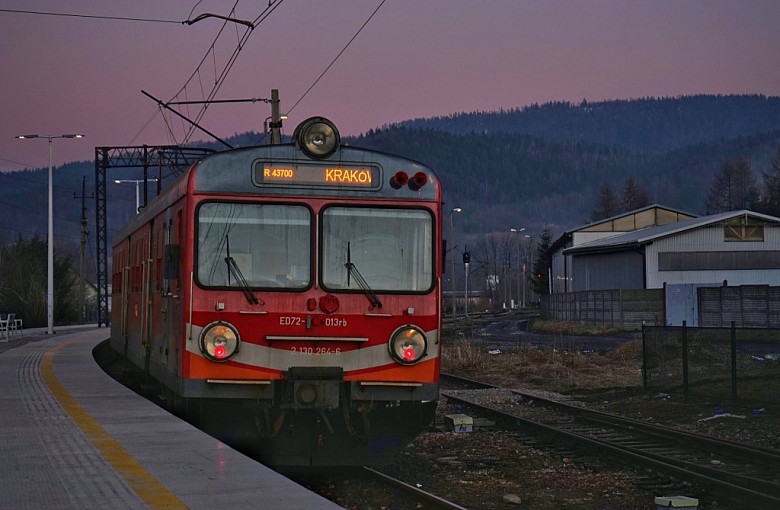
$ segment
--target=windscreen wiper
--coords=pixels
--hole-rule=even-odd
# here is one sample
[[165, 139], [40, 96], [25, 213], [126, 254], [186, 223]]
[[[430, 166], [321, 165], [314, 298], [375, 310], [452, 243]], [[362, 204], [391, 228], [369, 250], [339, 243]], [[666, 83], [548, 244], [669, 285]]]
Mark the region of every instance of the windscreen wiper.
[[350, 277], [354, 275], [355, 280], [360, 287], [361, 288], [371, 304], [373, 308], [381, 308], [382, 304], [381, 302], [357, 268], [351, 261], [350, 243], [347, 244], [347, 261], [345, 265], [347, 269], [348, 273], [347, 272], [348, 280], [347, 285], [350, 286]]
[[258, 299], [249, 287], [249, 285], [236, 262], [230, 254], [229, 245], [229, 239], [226, 235], [226, 254], [225, 261], [227, 265], [228, 273], [228, 285], [230, 285], [230, 275], [232, 275], [241, 288], [244, 295], [249, 303], [255, 305], [260, 303]]

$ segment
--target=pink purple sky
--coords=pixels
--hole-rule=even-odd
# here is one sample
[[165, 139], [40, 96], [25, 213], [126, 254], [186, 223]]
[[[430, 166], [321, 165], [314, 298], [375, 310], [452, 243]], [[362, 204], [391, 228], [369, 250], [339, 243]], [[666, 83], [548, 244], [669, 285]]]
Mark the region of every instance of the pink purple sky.
[[[215, 99], [268, 98], [272, 88], [280, 89], [281, 111], [290, 114], [283, 131], [290, 135], [296, 124], [312, 114], [332, 119], [346, 136], [405, 119], [516, 107], [556, 100], [575, 102], [698, 94], [780, 94], [780, 0], [385, 0], [285, 0], [250, 34]], [[205, 59], [204, 64], [179, 99], [200, 100], [210, 90], [245, 31], [245, 26], [230, 23], [219, 38], [214, 53], [208, 51], [223, 23], [215, 17], [190, 25], [12, 13], [5, 9], [180, 21], [206, 12], [227, 15], [237, 0], [136, 0], [127, 3], [114, 0], [3, 0], [0, 6], [0, 172], [48, 165], [46, 141], [15, 140], [14, 135], [84, 133], [84, 140], [54, 140], [54, 164], [94, 158], [94, 147], [176, 143], [183, 139], [183, 123], [169, 120], [173, 135], [155, 104], [141, 93], [142, 89], [163, 100], [171, 100]], [[271, 109], [267, 103], [213, 105], [201, 120], [202, 125], [222, 138], [250, 130], [261, 131]], [[268, 4], [267, 0], [239, 0], [234, 17], [254, 21]], [[381, 3], [379, 10], [310, 93], [304, 94]], [[192, 140], [208, 138], [197, 133]]]

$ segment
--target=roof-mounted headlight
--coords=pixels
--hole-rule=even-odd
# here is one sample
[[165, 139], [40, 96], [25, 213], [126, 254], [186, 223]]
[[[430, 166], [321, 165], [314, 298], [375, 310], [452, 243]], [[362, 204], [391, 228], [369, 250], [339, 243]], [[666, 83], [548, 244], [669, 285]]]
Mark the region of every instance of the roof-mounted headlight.
[[293, 139], [298, 147], [308, 156], [312, 158], [321, 159], [330, 155], [337, 150], [340, 144], [340, 136], [338, 130], [332, 122], [322, 117], [311, 117], [297, 126], [293, 134]]
[[238, 353], [240, 340], [238, 333], [234, 326], [226, 322], [221, 321], [217, 321], [208, 325], [201, 331], [199, 343], [202, 354], [211, 361], [218, 362], [223, 362], [228, 360]]
[[389, 348], [391, 356], [399, 363], [406, 365], [411, 365], [416, 363], [423, 359], [427, 353], [427, 340], [425, 335], [419, 328], [409, 325], [397, 329], [391, 336], [389, 343]]

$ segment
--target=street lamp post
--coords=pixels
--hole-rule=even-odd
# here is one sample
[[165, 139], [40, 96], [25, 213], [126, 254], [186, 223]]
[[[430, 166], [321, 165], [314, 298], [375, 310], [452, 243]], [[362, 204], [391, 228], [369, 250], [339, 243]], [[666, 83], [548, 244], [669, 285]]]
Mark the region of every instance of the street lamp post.
[[56, 138], [82, 138], [85, 136], [81, 134], [45, 135], [32, 134], [30, 135], [19, 135], [14, 138], [21, 139], [47, 138], [49, 149], [48, 172], [48, 231], [47, 240], [48, 244], [47, 249], [47, 333], [51, 335], [54, 333], [53, 329], [54, 315], [54, 268], [53, 245], [53, 183], [52, 160], [52, 140]]
[[454, 226], [453, 213], [459, 213], [463, 211], [460, 207], [457, 207], [450, 210], [450, 235], [452, 246], [450, 249], [451, 253], [451, 288], [452, 310], [453, 319], [456, 319], [456, 284], [455, 261], [455, 247]]
[[[134, 179], [127, 179], [123, 180], [119, 179], [113, 181], [117, 184], [130, 183], [135, 183], [136, 199], [136, 214], [140, 213], [140, 203], [139, 184], [146, 182], [142, 179], [138, 180]], [[156, 178], [149, 178], [145, 181], [157, 182], [159, 180]]]
[[[525, 235], [524, 237], [529, 239], [529, 243], [526, 247], [524, 255], [528, 258], [533, 247], [533, 239], [531, 235]], [[524, 273], [523, 282], [523, 301], [525, 304], [526, 296], [526, 285], [527, 277]], [[526, 272], [527, 274], [527, 267]]]
[[[525, 281], [523, 277], [524, 275], [524, 264], [521, 255], [521, 244], [522, 238], [529, 238], [532, 236], [525, 234], [518, 239], [517, 247], [518, 245], [518, 305], [521, 309], [525, 307]], [[523, 227], [519, 229], [510, 228], [510, 232], [515, 233], [522, 233], [527, 228]], [[522, 289], [522, 295], [521, 292], [521, 280], [523, 284]]]

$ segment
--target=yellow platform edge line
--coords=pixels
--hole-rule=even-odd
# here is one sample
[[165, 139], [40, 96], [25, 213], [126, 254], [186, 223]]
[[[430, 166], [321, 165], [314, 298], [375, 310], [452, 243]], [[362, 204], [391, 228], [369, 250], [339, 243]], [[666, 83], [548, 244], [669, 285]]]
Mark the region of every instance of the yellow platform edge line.
[[110, 465], [125, 481], [136, 494], [152, 509], [187, 509], [188, 507], [151, 474], [110, 435], [75, 399], [60, 382], [54, 373], [53, 364], [53, 359], [56, 353], [78, 340], [73, 340], [58, 345], [48, 350], [43, 357], [40, 370], [43, 379], [51, 392], [65, 411]]

